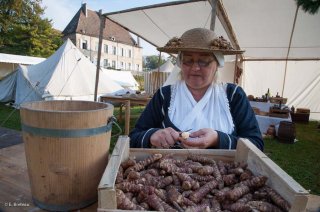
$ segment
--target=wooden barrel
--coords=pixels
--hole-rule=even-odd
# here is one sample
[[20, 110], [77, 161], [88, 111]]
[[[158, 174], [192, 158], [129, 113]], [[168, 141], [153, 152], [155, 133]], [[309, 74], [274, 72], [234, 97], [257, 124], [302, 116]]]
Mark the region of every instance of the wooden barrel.
[[25, 151], [32, 196], [34, 203], [41, 208], [52, 211], [67, 211], [85, 207], [97, 201], [97, 188], [106, 166], [108, 162], [108, 154], [110, 145], [111, 129], [112, 122], [108, 121], [113, 114], [113, 106], [109, 104], [85, 101], [41, 101], [37, 102], [31, 102], [23, 104], [20, 109], [23, 138], [25, 145]]
[[269, 125], [268, 130], [267, 128], [267, 133], [265, 134], [272, 136], [273, 138], [276, 134], [276, 132], [275, 125]]
[[278, 132], [278, 140], [283, 143], [290, 143], [290, 144], [294, 143], [295, 138], [296, 136], [295, 123], [287, 121], [281, 121], [279, 125]]

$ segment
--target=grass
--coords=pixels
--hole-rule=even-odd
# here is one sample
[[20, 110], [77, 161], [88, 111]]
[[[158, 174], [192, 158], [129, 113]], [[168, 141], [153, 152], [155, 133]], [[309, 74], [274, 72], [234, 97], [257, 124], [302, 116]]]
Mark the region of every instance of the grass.
[[[319, 161], [320, 145], [320, 129], [317, 129], [317, 122], [309, 122], [309, 124], [296, 124], [296, 136], [298, 140], [295, 144], [286, 144], [280, 143], [275, 139], [265, 139], [265, 152], [271, 159], [300, 184], [312, 194], [320, 195], [320, 165]], [[20, 125], [20, 119], [19, 110], [14, 110], [10, 107], [5, 106], [4, 104], [0, 104], [0, 127], [5, 127], [17, 130], [21, 130]], [[132, 129], [139, 115], [143, 111], [144, 107], [133, 107], [131, 110], [132, 117], [130, 121], [130, 129]], [[118, 128], [114, 125], [112, 130], [112, 134], [110, 152], [112, 150], [117, 140], [119, 134], [120, 133]], [[117, 118], [119, 113], [119, 108], [115, 107], [114, 114]], [[122, 121], [118, 122], [121, 128], [124, 129], [124, 117]]]
[[265, 154], [284, 170], [305, 188], [315, 195], [320, 195], [320, 165], [319, 161], [320, 145], [320, 129], [317, 129], [317, 122], [309, 122], [309, 124], [296, 124], [296, 138], [299, 140], [293, 144], [286, 144], [280, 143], [275, 139], [265, 139]]

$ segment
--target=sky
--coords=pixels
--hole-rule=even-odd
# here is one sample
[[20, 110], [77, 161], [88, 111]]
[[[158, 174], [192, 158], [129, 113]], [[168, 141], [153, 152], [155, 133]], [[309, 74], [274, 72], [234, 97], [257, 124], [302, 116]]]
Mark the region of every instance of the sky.
[[[103, 13], [113, 12], [127, 9], [132, 8], [144, 6], [173, 1], [174, 0], [119, 0], [68, 0], [42, 0], [42, 5], [45, 9], [43, 17], [52, 20], [53, 27], [58, 30], [63, 31], [64, 29], [71, 20], [76, 13], [80, 8], [83, 2], [87, 4], [87, 8], [94, 11], [98, 11], [101, 9]], [[155, 47], [141, 39], [141, 45], [143, 48], [143, 56], [152, 55], [157, 55], [159, 54]]]

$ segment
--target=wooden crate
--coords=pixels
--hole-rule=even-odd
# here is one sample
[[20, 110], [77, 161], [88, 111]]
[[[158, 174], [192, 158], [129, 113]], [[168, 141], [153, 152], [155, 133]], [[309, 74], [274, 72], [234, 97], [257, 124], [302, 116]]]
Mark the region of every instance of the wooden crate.
[[286, 104], [287, 102], [287, 98], [277, 97], [270, 97], [270, 102], [273, 103], [279, 104], [281, 101], [281, 104]]
[[289, 117], [289, 112], [291, 111], [284, 109], [278, 109], [270, 107], [269, 112], [269, 116], [272, 117], [287, 118]]
[[297, 113], [290, 113], [291, 117], [293, 122], [300, 123], [307, 123], [309, 122], [309, 118], [310, 114], [306, 113], [299, 113], [295, 112]]
[[291, 177], [255, 146], [251, 142], [246, 139], [239, 139], [236, 150], [200, 149], [135, 149], [129, 148], [129, 138], [126, 136], [120, 136], [111, 156], [107, 167], [100, 182], [98, 189], [98, 211], [125, 211], [116, 209], [116, 198], [115, 183], [117, 172], [121, 162], [130, 157], [135, 157], [138, 161], [145, 158], [152, 154], [158, 153], [165, 154], [173, 153], [178, 159], [190, 154], [199, 154], [217, 160], [228, 161], [245, 162], [248, 164], [248, 168], [256, 175], [264, 175], [268, 177], [267, 184], [274, 189], [291, 204], [291, 211], [305, 211], [308, 200], [309, 193]]
[[310, 114], [310, 109], [308, 108], [297, 108], [296, 111], [296, 113], [299, 113]]

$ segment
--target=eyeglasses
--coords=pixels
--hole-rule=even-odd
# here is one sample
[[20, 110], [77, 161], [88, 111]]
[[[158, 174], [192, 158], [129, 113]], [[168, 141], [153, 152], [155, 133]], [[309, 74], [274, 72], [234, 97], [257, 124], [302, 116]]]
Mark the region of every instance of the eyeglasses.
[[214, 60], [214, 59], [209, 61], [199, 60], [196, 62], [193, 60], [183, 60], [182, 63], [187, 66], [190, 67], [191, 67], [195, 64], [193, 63], [197, 63], [199, 67], [204, 68], [204, 67], [208, 67]]

